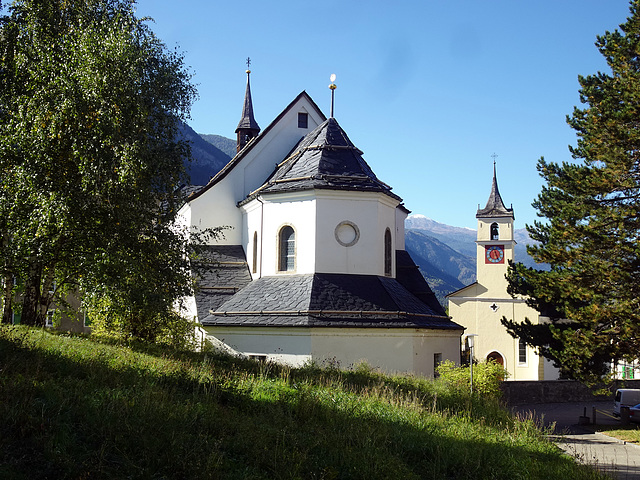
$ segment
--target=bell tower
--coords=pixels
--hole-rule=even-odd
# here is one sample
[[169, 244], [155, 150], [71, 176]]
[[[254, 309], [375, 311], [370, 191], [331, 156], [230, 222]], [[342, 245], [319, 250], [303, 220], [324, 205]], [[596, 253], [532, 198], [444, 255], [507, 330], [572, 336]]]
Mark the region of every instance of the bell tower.
[[237, 135], [237, 152], [243, 149], [249, 141], [258, 135], [260, 131], [260, 129], [254, 117], [250, 86], [250, 58], [247, 58], [247, 68], [246, 72], [247, 76], [246, 89], [241, 120], [240, 121], [235, 131]]
[[509, 260], [513, 260], [515, 243], [513, 226], [515, 217], [512, 208], [506, 208], [499, 192], [496, 174], [496, 165], [494, 160], [493, 178], [490, 196], [485, 207], [477, 210], [476, 217], [478, 221], [477, 238], [477, 282], [485, 288], [484, 296], [504, 297], [507, 286], [506, 276]]

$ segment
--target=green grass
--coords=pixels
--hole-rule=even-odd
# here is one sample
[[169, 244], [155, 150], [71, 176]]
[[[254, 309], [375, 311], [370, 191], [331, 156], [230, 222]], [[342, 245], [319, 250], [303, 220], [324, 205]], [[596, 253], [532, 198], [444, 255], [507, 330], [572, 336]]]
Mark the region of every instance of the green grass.
[[383, 377], [363, 367], [347, 372], [313, 366], [291, 369], [203, 353], [187, 353], [140, 346], [119, 346], [22, 327], [0, 327], [0, 478], [33, 479], [60, 478], [83, 479], [107, 478], [160, 479], [495, 479], [602, 479], [589, 467], [579, 466], [556, 448], [530, 420], [518, 421], [491, 399], [470, 397], [441, 383], [409, 377]]
[[608, 426], [604, 426], [598, 427], [598, 431], [602, 433], [621, 440], [631, 443], [640, 443], [640, 426], [636, 423], [630, 423], [629, 425], [616, 427]]

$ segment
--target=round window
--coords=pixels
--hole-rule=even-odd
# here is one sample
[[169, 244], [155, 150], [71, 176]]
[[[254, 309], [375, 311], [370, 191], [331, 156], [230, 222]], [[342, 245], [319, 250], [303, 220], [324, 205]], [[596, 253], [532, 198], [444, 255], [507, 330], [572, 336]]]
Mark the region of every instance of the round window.
[[359, 239], [360, 233], [358, 228], [356, 224], [352, 222], [348, 221], [343, 221], [336, 226], [335, 231], [335, 237], [338, 243], [343, 246], [348, 247], [356, 244]]

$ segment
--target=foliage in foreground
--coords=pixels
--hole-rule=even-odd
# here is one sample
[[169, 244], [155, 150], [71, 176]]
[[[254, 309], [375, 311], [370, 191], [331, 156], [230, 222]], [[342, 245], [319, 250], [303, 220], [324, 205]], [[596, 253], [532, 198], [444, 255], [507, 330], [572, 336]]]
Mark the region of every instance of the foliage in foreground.
[[598, 36], [596, 44], [611, 72], [580, 77], [580, 99], [584, 107], [575, 109], [568, 122], [578, 136], [577, 146], [570, 149], [575, 162], [548, 163], [541, 159], [537, 168], [546, 182], [534, 205], [545, 222], [537, 221], [526, 229], [538, 244], [527, 249], [536, 262], [551, 264], [550, 271], [538, 271], [515, 263], [509, 272], [510, 294], [527, 296], [529, 305], [551, 318], [551, 324], [537, 326], [527, 322], [518, 324], [503, 317], [503, 323], [517, 337], [538, 348], [545, 357], [552, 359], [565, 376], [591, 382], [600, 381], [612, 360], [636, 361], [640, 345], [640, 158], [640, 127], [640, 0], [631, 0], [631, 15], [620, 29]]
[[270, 478], [381, 479], [398, 478], [497, 479], [600, 478], [592, 469], [578, 466], [546, 440], [532, 421], [516, 421], [492, 399], [450, 390], [444, 383], [409, 377], [384, 377], [361, 367], [349, 372], [310, 366], [298, 370], [206, 354], [183, 353], [143, 345], [144, 352], [134, 346], [119, 347], [23, 327], [0, 327], [0, 478], [200, 478], [251, 479]]
[[61, 309], [68, 295], [82, 295], [88, 305], [106, 298], [119, 309], [129, 335], [154, 341], [158, 332], [153, 328], [170, 315], [159, 315], [173, 310], [175, 300], [189, 293], [191, 285], [186, 237], [175, 225], [176, 213], [182, 202], [178, 187], [186, 180], [183, 161], [190, 156], [190, 146], [178, 133], [196, 95], [190, 73], [178, 51], [169, 50], [152, 32], [147, 21], [136, 17], [134, 0], [14, 0], [0, 15], [0, 225], [0, 273], [2, 284], [3, 321], [10, 324], [13, 313], [20, 313], [22, 324], [44, 325], [47, 311], [54, 302]]

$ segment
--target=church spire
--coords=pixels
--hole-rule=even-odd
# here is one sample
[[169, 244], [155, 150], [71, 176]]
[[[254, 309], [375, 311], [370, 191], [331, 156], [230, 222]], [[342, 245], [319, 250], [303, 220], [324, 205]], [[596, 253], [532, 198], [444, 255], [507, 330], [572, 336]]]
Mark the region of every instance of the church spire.
[[484, 217], [507, 217], [514, 218], [513, 208], [506, 208], [499, 192], [496, 171], [496, 163], [494, 158], [493, 178], [491, 192], [485, 208], [481, 209], [479, 208], [476, 216], [477, 218]]
[[246, 72], [247, 76], [246, 90], [243, 107], [242, 117], [235, 131], [237, 135], [237, 153], [253, 138], [257, 136], [260, 131], [260, 128], [254, 118], [251, 94], [250, 85], [250, 58], [247, 58], [247, 68]]

